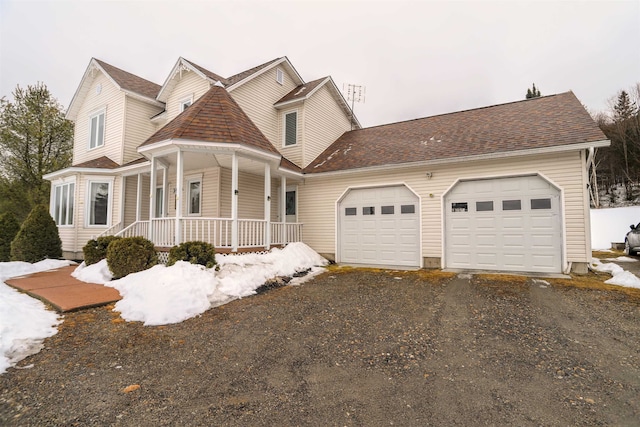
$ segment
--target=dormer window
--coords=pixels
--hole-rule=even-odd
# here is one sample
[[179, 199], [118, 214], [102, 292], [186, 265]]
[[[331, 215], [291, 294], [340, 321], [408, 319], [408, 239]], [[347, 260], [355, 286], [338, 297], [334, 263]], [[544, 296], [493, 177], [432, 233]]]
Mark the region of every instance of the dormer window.
[[279, 84], [283, 85], [284, 81], [284, 75], [283, 71], [279, 68], [277, 68], [276, 71], [276, 80]]
[[191, 106], [193, 102], [193, 98], [191, 97], [190, 97], [180, 101], [180, 110], [179, 108], [180, 113], [184, 111], [190, 106]]
[[297, 141], [297, 112], [296, 111], [285, 114], [284, 119], [284, 147], [289, 146], [296, 145]]
[[104, 145], [104, 138], [105, 112], [106, 111], [102, 110], [95, 113], [90, 116], [90, 125], [89, 123], [90, 130], [89, 134], [90, 138], [89, 145], [89, 149], [93, 149]]

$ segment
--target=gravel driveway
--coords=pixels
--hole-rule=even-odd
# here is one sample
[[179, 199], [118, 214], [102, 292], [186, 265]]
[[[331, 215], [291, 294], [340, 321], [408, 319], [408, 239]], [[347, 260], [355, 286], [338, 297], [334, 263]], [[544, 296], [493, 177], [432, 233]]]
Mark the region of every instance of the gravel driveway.
[[180, 324], [153, 328], [123, 321], [105, 307], [66, 315], [57, 335], [47, 340], [45, 350], [19, 364], [31, 369], [12, 369], [0, 377], [0, 425], [141, 425], [307, 426], [548, 425], [638, 425], [640, 406], [640, 294], [544, 283], [513, 276], [454, 276], [439, 272], [399, 272], [336, 268], [301, 286], [280, 288], [219, 307]]

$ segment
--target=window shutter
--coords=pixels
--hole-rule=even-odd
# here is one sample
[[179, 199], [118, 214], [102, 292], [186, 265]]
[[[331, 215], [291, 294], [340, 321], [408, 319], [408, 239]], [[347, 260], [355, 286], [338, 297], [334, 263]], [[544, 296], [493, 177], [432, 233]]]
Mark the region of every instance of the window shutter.
[[296, 136], [297, 128], [297, 113], [293, 112], [295, 113], [290, 113], [285, 116], [285, 146], [295, 145], [297, 141], [297, 134]]

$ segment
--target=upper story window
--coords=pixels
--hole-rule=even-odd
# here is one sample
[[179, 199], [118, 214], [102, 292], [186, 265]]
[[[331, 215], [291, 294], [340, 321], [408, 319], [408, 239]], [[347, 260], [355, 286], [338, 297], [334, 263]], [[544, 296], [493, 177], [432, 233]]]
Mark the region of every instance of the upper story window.
[[106, 111], [102, 110], [90, 116], [90, 122], [89, 126], [90, 130], [89, 134], [90, 138], [89, 145], [89, 149], [93, 149], [104, 145], [105, 118], [105, 112]]
[[180, 101], [180, 107], [179, 109], [180, 113], [184, 111], [190, 106], [191, 106], [193, 102], [193, 99], [194, 98], [190, 97]]
[[296, 145], [297, 141], [297, 112], [286, 113], [284, 119], [284, 146], [289, 146]]
[[276, 68], [276, 80], [279, 84], [283, 85], [284, 81], [284, 73], [280, 68]]

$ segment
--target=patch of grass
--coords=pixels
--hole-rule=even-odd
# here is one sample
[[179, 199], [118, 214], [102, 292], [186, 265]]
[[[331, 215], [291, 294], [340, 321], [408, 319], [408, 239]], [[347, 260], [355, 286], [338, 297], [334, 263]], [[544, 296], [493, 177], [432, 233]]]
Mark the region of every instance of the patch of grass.
[[505, 274], [501, 274], [488, 273], [484, 274], [474, 274], [474, 279], [483, 282], [489, 282], [499, 284], [517, 284], [522, 285], [527, 283], [529, 278], [525, 276], [517, 275]]
[[592, 251], [592, 256], [599, 259], [614, 258], [621, 256], [625, 256], [624, 251], [620, 250], [613, 250], [611, 251]]
[[552, 286], [565, 287], [598, 290], [621, 293], [627, 295], [631, 301], [640, 305], [640, 289], [607, 284], [603, 282], [607, 280], [611, 277], [609, 274], [598, 274], [590, 272], [585, 275], [575, 275], [570, 279], [546, 279]]

